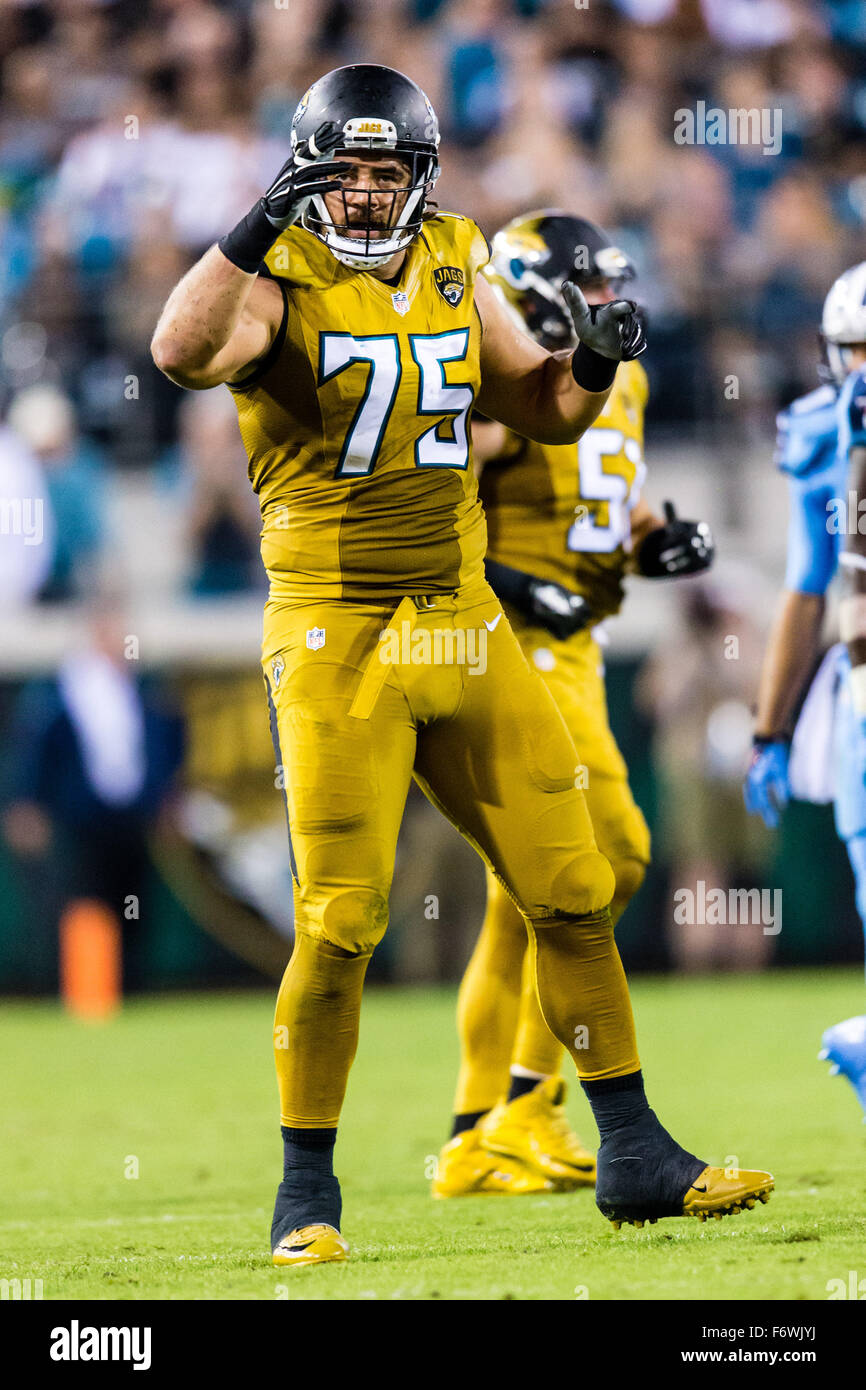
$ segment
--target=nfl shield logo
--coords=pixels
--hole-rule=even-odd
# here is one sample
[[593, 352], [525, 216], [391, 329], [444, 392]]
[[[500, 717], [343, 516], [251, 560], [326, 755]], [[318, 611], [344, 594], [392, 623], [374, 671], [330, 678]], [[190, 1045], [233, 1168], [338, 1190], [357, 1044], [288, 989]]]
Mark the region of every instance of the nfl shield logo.
[[309, 650], [317, 650], [324, 646], [326, 637], [325, 629], [317, 627], [308, 630], [306, 634], [306, 645]]
[[402, 291], [397, 291], [392, 294], [392, 304], [395, 311], [402, 316], [406, 314], [410, 308], [410, 302], [408, 296]]

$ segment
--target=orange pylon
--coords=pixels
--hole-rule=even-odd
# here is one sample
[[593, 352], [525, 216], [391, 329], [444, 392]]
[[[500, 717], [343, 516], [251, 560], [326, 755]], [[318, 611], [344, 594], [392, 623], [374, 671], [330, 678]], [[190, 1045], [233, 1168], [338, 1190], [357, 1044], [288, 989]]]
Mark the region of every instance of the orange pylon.
[[93, 899], [80, 899], [70, 902], [64, 910], [60, 922], [60, 979], [61, 995], [67, 1009], [80, 1017], [95, 1020], [108, 1018], [120, 1008], [122, 989], [122, 953], [120, 925], [116, 916], [105, 904]]

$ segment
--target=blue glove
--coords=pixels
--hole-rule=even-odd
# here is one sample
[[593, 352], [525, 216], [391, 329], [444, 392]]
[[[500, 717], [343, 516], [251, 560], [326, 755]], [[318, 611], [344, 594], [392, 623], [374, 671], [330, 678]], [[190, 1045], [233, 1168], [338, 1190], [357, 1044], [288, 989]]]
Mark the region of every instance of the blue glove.
[[786, 806], [789, 798], [788, 767], [790, 746], [787, 740], [781, 739], [768, 740], [755, 738], [751, 761], [744, 781], [744, 799], [747, 810], [751, 813], [760, 815], [770, 829], [778, 828], [780, 811]]

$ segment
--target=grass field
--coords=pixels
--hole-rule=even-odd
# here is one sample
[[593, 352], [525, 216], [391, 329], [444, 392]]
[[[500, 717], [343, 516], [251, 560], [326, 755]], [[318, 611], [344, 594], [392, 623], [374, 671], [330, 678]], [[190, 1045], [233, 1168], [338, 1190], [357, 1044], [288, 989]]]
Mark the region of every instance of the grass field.
[[[634, 996], [650, 1100], [679, 1140], [712, 1162], [768, 1167], [778, 1184], [770, 1205], [717, 1223], [673, 1220], [617, 1234], [598, 1214], [588, 1191], [552, 1197], [431, 1200], [426, 1174], [446, 1134], [456, 1059], [453, 995], [448, 991], [394, 989], [369, 992], [337, 1153], [344, 1196], [344, 1231], [354, 1248], [349, 1264], [280, 1272], [269, 1263], [267, 1236], [281, 1157], [270, 1041], [271, 995], [165, 997], [130, 1003], [118, 1020], [99, 1028], [75, 1024], [50, 1005], [6, 1003], [0, 1025], [3, 1065], [0, 1200], [0, 1278], [42, 1279], [44, 1299], [662, 1299], [826, 1299], [828, 1279], [866, 1276], [865, 1130], [853, 1091], [815, 1060], [822, 1029], [864, 1007], [861, 972], [848, 970], [706, 980], [637, 980]], [[571, 1086], [570, 1110], [578, 1131], [595, 1142], [595, 1128], [578, 1087]]]

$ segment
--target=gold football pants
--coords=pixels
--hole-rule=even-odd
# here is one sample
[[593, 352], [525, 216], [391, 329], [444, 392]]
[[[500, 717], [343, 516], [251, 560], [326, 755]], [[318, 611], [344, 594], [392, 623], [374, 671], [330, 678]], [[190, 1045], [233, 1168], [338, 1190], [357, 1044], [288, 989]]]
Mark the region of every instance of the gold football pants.
[[[482, 579], [456, 595], [381, 605], [328, 601], [267, 604], [262, 655], [294, 854], [296, 946], [278, 997], [274, 1042], [284, 1125], [321, 1128], [336, 1124], [356, 1043], [363, 965], [384, 933], [398, 831], [413, 770], [423, 790], [482, 855], [536, 937], [538, 984], [544, 1016], [587, 1077], [622, 1075], [639, 1067], [625, 980], [613, 940], [608, 907], [615, 887], [611, 868], [596, 846], [572, 739], [542, 679], [528, 664], [492, 590]], [[577, 1032], [591, 1041], [574, 1052]]]

